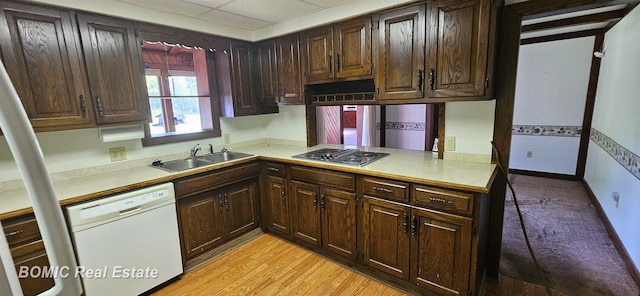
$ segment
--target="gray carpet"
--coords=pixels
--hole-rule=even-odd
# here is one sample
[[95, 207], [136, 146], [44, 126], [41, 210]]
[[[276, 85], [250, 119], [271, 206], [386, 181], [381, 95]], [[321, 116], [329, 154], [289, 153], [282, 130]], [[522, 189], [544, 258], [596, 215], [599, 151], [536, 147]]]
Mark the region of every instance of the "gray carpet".
[[[510, 175], [524, 218], [532, 245], [548, 282], [552, 288], [570, 295], [591, 296], [611, 295], [620, 296], [639, 296], [639, 289], [631, 277], [589, 199], [581, 182], [516, 175]], [[500, 270], [503, 274], [529, 282], [542, 284], [528, 252], [520, 226], [514, 204], [509, 193], [506, 201]]]

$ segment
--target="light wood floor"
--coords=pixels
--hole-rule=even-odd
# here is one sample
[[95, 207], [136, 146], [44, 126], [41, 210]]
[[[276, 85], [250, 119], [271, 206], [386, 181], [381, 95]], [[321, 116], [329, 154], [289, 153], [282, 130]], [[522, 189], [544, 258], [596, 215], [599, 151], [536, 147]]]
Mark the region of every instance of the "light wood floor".
[[182, 278], [154, 293], [153, 295], [334, 295], [406, 295], [390, 287], [342, 266], [286, 241], [268, 234], [264, 234], [249, 242], [185, 274]]
[[[407, 295], [391, 287], [340, 265], [286, 241], [268, 234], [264, 234], [185, 274], [178, 280], [153, 293], [158, 296], [167, 295], [296, 295]], [[544, 287], [503, 276], [498, 283], [487, 282], [486, 296], [546, 296]], [[553, 296], [563, 296], [563, 294], [554, 292]]]

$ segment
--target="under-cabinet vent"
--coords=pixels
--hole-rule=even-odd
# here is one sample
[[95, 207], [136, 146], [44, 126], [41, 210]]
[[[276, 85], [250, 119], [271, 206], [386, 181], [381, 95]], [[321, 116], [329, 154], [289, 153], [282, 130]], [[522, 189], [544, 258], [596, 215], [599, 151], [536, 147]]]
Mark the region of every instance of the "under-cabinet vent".
[[345, 81], [322, 84], [307, 85], [306, 91], [311, 99], [311, 103], [315, 105], [329, 105], [352, 104], [374, 104], [376, 100], [375, 86], [372, 78], [367, 80]]

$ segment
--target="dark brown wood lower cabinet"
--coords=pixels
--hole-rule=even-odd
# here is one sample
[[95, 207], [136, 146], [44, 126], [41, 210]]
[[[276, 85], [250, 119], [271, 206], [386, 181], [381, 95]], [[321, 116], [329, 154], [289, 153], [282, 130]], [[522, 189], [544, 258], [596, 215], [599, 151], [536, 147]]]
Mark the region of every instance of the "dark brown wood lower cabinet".
[[439, 295], [466, 295], [469, 288], [469, 278], [471, 258], [472, 219], [455, 215], [435, 211], [412, 208], [411, 237], [411, 281], [415, 284]]
[[327, 188], [320, 188], [321, 205], [322, 235], [322, 245], [324, 249], [332, 253], [354, 261], [357, 259], [356, 222], [356, 217], [355, 194], [345, 191]]
[[233, 186], [223, 190], [224, 206], [226, 222], [225, 224], [226, 228], [223, 234], [229, 239], [237, 237], [258, 227], [258, 223], [259, 219], [256, 205], [257, 197], [257, 180], [252, 180], [252, 181]]
[[291, 188], [293, 203], [293, 233], [294, 237], [313, 245], [317, 246], [321, 246], [320, 200], [318, 194], [318, 186], [298, 181], [291, 181]]
[[268, 212], [265, 214], [266, 226], [269, 230], [278, 232], [285, 235], [290, 235], [291, 233], [290, 213], [287, 192], [287, 180], [281, 177], [271, 176], [267, 175], [266, 178], [266, 190], [265, 195], [266, 199], [265, 203], [268, 208]]
[[367, 266], [404, 280], [409, 280], [410, 238], [409, 220], [411, 213], [411, 207], [399, 203], [387, 201], [381, 199], [365, 196], [363, 200], [363, 221], [362, 232], [364, 244], [364, 256], [363, 263]]

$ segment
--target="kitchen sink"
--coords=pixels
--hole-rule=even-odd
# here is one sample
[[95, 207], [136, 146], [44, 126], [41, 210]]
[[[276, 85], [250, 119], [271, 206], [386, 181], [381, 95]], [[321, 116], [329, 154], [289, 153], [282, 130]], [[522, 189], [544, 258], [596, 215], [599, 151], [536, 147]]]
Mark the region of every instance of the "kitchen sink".
[[251, 154], [242, 153], [238, 152], [218, 152], [216, 153], [198, 156], [194, 158], [188, 158], [175, 160], [164, 162], [158, 160], [153, 162], [152, 166], [160, 169], [172, 172], [177, 172], [224, 162], [242, 158], [252, 156]]

